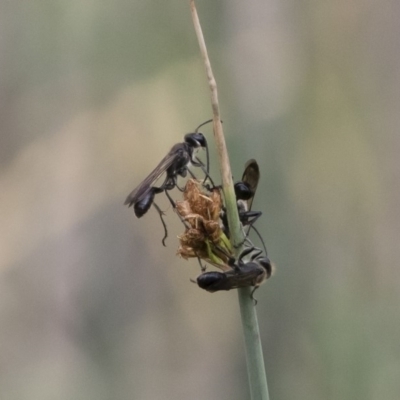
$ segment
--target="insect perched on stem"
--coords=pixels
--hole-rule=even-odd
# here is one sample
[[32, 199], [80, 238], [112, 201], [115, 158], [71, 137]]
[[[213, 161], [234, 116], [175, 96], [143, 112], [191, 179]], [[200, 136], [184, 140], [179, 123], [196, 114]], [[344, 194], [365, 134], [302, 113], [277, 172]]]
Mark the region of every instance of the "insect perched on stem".
[[[164, 158], [160, 162], [156, 167], [127, 197], [124, 204], [129, 206], [133, 206], [135, 214], [138, 218], [142, 217], [150, 208], [153, 204], [161, 219], [164, 229], [164, 236], [162, 240], [163, 246], [168, 235], [167, 227], [163, 218], [163, 212], [154, 201], [155, 195], [164, 192], [172, 205], [175, 209], [175, 204], [168, 192], [176, 187], [181, 191], [184, 191], [177, 184], [178, 176], [186, 177], [188, 172], [194, 178], [193, 172], [189, 169], [190, 165], [201, 168], [205, 175], [204, 182], [208, 179], [212, 182], [209, 173], [209, 155], [207, 143], [205, 136], [197, 130], [201, 127], [213, 120], [208, 120], [197, 127], [193, 133], [186, 134], [182, 143], [175, 144]], [[200, 148], [206, 149], [206, 166], [195, 156], [195, 152]], [[160, 178], [163, 173], [166, 173], [165, 181], [158, 187], [152, 185]]]
[[[234, 188], [236, 197], [239, 216], [239, 219], [243, 226], [248, 228], [246, 233], [246, 237], [251, 228], [255, 231], [263, 246], [265, 253], [267, 253], [265, 244], [259, 232], [253, 225], [261, 215], [261, 211], [251, 211], [251, 207], [260, 177], [259, 165], [255, 159], [251, 159], [245, 164], [245, 168], [242, 176], [242, 180], [234, 184]], [[225, 233], [229, 238], [229, 229], [227, 216], [225, 210], [224, 210], [221, 215]]]
[[[222, 272], [216, 271], [205, 272], [198, 276], [197, 281], [198, 286], [203, 289], [212, 293], [223, 290], [228, 291], [232, 289], [254, 286], [254, 288], [251, 293], [251, 298], [257, 303], [253, 296], [256, 289], [266, 280], [271, 276], [273, 268], [268, 256], [262, 256], [262, 250], [253, 247], [249, 247], [242, 252], [236, 262], [233, 258], [229, 261], [230, 270]], [[244, 262], [243, 258], [253, 252], [254, 252], [249, 262]]]
[[[259, 211], [251, 211], [251, 207], [258, 184], [260, 176], [259, 168], [256, 160], [252, 159], [246, 163], [243, 175], [241, 181], [237, 182], [234, 186], [237, 203], [239, 218], [243, 226], [247, 228], [245, 241], [251, 245], [243, 250], [236, 262], [234, 258], [230, 257], [225, 268], [218, 267], [222, 269], [222, 272], [216, 271], [206, 272], [199, 275], [196, 282], [198, 286], [210, 292], [235, 289], [244, 287], [255, 286], [251, 293], [251, 298], [257, 303], [253, 296], [255, 290], [267, 279], [271, 276], [273, 268], [271, 263], [267, 255], [266, 247], [263, 239], [258, 231], [253, 225], [262, 213]], [[262, 250], [256, 249], [246, 235], [251, 227], [258, 236], [264, 248], [265, 255], [262, 255]], [[229, 237], [229, 227], [226, 212], [223, 207], [221, 214], [222, 223], [226, 236]], [[252, 253], [250, 261], [244, 263], [243, 258]]]

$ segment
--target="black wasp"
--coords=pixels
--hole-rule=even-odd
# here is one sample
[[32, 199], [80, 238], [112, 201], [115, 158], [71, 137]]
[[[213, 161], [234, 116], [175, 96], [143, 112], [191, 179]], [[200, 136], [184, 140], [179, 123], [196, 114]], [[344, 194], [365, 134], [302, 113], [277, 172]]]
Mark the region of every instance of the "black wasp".
[[[154, 201], [155, 195], [164, 192], [167, 196], [173, 207], [175, 208], [175, 204], [168, 192], [176, 186], [180, 191], [184, 190], [177, 185], [178, 176], [186, 177], [188, 172], [193, 177], [193, 173], [189, 170], [189, 165], [200, 167], [206, 175], [204, 181], [208, 178], [212, 181], [209, 175], [209, 156], [207, 142], [205, 136], [197, 130], [201, 127], [213, 120], [208, 120], [197, 127], [193, 133], [186, 134], [182, 143], [175, 144], [164, 158], [160, 162], [156, 167], [127, 197], [124, 204], [134, 208], [135, 215], [139, 218], [145, 214], [153, 204], [159, 214], [164, 228], [164, 236], [162, 240], [163, 246], [168, 235], [167, 227], [162, 217], [163, 213], [159, 207]], [[195, 155], [195, 151], [200, 148], [206, 149], [206, 167]], [[153, 186], [163, 173], [167, 173], [164, 182], [158, 187]]]
[[[251, 298], [256, 302], [253, 296], [255, 290], [267, 279], [272, 275], [272, 264], [267, 256], [262, 256], [262, 250], [253, 247], [249, 247], [242, 252], [239, 257], [237, 262], [232, 258], [228, 265], [233, 269], [223, 272], [213, 271], [204, 273], [198, 276], [197, 283], [199, 287], [213, 293], [222, 290], [228, 291], [232, 289], [254, 286], [254, 288], [251, 294]], [[250, 261], [245, 263], [242, 259], [253, 252]]]
[[[242, 180], [234, 184], [234, 187], [237, 203], [239, 218], [243, 226], [247, 226], [249, 231], [250, 227], [256, 232], [264, 248], [265, 253], [267, 253], [266, 247], [262, 238], [259, 232], [253, 225], [257, 219], [262, 215], [261, 211], [251, 211], [251, 207], [260, 177], [259, 165], [255, 159], [251, 159], [245, 164], [245, 168], [242, 176]], [[229, 237], [229, 230], [226, 212], [223, 212], [221, 217], [226, 235]]]

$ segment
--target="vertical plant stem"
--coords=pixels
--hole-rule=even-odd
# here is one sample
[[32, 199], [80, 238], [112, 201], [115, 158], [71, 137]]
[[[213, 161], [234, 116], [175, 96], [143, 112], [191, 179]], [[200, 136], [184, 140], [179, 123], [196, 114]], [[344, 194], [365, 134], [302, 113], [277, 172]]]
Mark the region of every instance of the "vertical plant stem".
[[[218, 98], [217, 85], [212, 70], [206, 46], [194, 0], [190, 0], [192, 17], [202, 56], [204, 62], [209, 85], [211, 93], [211, 102], [213, 113], [213, 122], [214, 134], [218, 155], [228, 221], [231, 237], [231, 242], [235, 247], [239, 247], [243, 243], [244, 237], [239, 218], [234, 190], [230, 165], [221, 120]], [[255, 306], [251, 298], [251, 292], [250, 288], [238, 289], [242, 323], [245, 342], [247, 367], [249, 380], [250, 392], [252, 400], [269, 400], [268, 388], [264, 364], [262, 348], [257, 317]]]
[[201, 54], [204, 62], [209, 85], [211, 92], [211, 102], [213, 113], [213, 125], [214, 137], [216, 144], [219, 161], [222, 180], [222, 184], [226, 205], [229, 227], [231, 234], [231, 241], [234, 246], [238, 246], [243, 240], [243, 236], [240, 225], [233, 185], [232, 176], [221, 120], [221, 116], [219, 107], [217, 87], [215, 79], [213, 74], [204, 39], [194, 0], [191, 0], [191, 8], [193, 21], [200, 48]]

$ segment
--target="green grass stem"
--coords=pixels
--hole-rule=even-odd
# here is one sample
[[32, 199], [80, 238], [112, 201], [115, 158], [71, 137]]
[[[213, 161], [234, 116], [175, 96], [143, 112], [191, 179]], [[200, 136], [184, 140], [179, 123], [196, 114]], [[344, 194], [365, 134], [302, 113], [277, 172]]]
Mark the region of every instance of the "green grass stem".
[[[244, 238], [243, 230], [239, 219], [230, 166], [221, 120], [218, 98], [217, 85], [212, 70], [203, 34], [195, 5], [194, 0], [190, 0], [193, 21], [200, 48], [201, 53], [205, 66], [207, 76], [211, 92], [211, 102], [213, 113], [213, 120], [214, 134], [219, 160], [226, 209], [232, 244], [238, 248], [237, 254], [240, 253], [240, 246], [243, 242]], [[269, 400], [268, 388], [264, 364], [262, 348], [255, 305], [251, 297], [251, 288], [238, 289], [239, 296], [239, 300], [246, 352], [247, 369], [248, 373], [250, 390], [251, 400]]]

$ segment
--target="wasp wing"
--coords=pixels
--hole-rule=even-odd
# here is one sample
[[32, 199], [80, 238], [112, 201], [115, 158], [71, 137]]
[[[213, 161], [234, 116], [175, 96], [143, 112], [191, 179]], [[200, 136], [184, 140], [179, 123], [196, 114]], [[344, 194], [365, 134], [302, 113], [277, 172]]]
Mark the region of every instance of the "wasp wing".
[[228, 291], [234, 289], [253, 286], [259, 286], [265, 278], [265, 271], [262, 267], [255, 263], [249, 263], [242, 266], [239, 271], [235, 270], [224, 272], [219, 272], [215, 271], [203, 273], [197, 278], [197, 282], [200, 287], [210, 292], [222, 291], [223, 290]]
[[242, 181], [248, 184], [250, 188], [253, 193], [253, 195], [250, 199], [246, 201], [247, 203], [247, 211], [250, 211], [255, 193], [257, 188], [260, 177], [260, 173], [258, 164], [256, 160], [254, 159], [250, 159], [245, 165], [245, 169], [242, 177]]
[[157, 181], [164, 172], [174, 163], [176, 159], [179, 155], [184, 149], [184, 143], [179, 143], [174, 145], [167, 155], [166, 155], [149, 175], [128, 195], [124, 203], [124, 205], [132, 206], [139, 201], [148, 194], [152, 187], [153, 183]]
[[226, 272], [231, 289], [234, 289], [243, 287], [254, 286], [258, 283], [260, 278], [265, 272], [264, 268], [253, 262], [248, 263], [241, 266], [239, 271], [234, 270]]

